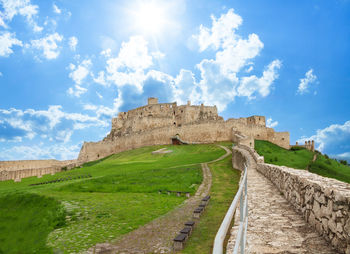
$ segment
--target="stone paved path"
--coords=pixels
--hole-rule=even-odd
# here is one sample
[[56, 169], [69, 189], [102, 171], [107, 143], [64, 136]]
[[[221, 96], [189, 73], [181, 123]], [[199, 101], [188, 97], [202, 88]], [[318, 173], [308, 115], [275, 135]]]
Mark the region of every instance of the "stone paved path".
[[[123, 253], [127, 254], [148, 253], [167, 253], [172, 252], [173, 239], [184, 226], [185, 222], [192, 219], [192, 212], [198, 205], [203, 197], [209, 194], [210, 191], [212, 178], [210, 169], [206, 163], [202, 163], [203, 177], [203, 182], [199, 187], [195, 195], [186, 200], [183, 204], [168, 213], [133, 231], [123, 236], [114, 242], [98, 244], [87, 251], [87, 253]], [[226, 154], [211, 162], [214, 162], [222, 159], [230, 155], [231, 151], [223, 146], [219, 146], [226, 151]]]
[[[251, 159], [251, 165], [248, 170], [248, 204], [249, 210], [246, 253], [302, 253], [329, 254], [337, 252], [330, 247], [322, 237], [317, 234], [314, 229], [307, 225], [302, 216], [298, 214], [284, 198], [275, 186], [270, 181], [257, 171], [255, 162]], [[235, 221], [227, 247], [227, 253], [232, 253], [238, 226], [239, 216], [237, 213]], [[245, 150], [247, 156], [251, 156]]]

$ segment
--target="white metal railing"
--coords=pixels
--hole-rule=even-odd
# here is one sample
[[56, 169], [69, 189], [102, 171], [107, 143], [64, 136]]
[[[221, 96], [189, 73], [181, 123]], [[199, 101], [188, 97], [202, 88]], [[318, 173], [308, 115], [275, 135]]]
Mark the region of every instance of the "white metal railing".
[[247, 166], [248, 165], [244, 164], [244, 175], [242, 181], [236, 194], [217, 233], [214, 241], [213, 254], [223, 254], [223, 244], [230, 226], [238, 204], [238, 200], [240, 200], [240, 221], [239, 228], [237, 233], [236, 240], [233, 252], [234, 254], [238, 253], [239, 248], [240, 246], [240, 253], [243, 254], [245, 250], [246, 240], [246, 236], [248, 220], [248, 216], [247, 193]]

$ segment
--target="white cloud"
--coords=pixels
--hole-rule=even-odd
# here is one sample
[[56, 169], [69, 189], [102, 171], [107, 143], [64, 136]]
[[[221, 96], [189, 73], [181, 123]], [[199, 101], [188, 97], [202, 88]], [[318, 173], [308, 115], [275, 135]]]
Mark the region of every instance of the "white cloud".
[[74, 36], [73, 36], [69, 38], [69, 46], [72, 51], [75, 51], [76, 49], [76, 47], [78, 43], [78, 39]]
[[247, 77], [243, 77], [237, 89], [238, 93], [238, 95], [242, 96], [246, 96], [250, 99], [256, 98], [252, 95], [257, 92], [263, 97], [265, 97], [270, 93], [271, 85], [273, 84], [274, 80], [278, 78], [277, 70], [281, 68], [282, 63], [278, 60], [275, 60], [269, 64], [263, 73], [262, 77], [259, 78], [254, 75]]
[[245, 72], [248, 73], [249, 73], [254, 69], [253, 66], [248, 66], [250, 67], [246, 69]]
[[0, 34], [0, 56], [7, 57], [11, 54], [13, 53], [12, 46], [16, 45], [19, 46], [23, 46], [22, 42], [16, 38], [14, 33], [4, 32]]
[[117, 70], [124, 67], [134, 70], [145, 69], [152, 65], [152, 56], [149, 55], [148, 48], [148, 42], [141, 36], [132, 36], [128, 42], [123, 42], [117, 58], [111, 59], [109, 61], [111, 69]]
[[7, 27], [7, 26], [5, 22], [3, 16], [2, 18], [2, 14], [0, 11], [0, 27], [8, 28]]
[[118, 86], [123, 86], [127, 84], [136, 86], [141, 92], [142, 88], [142, 83], [145, 79], [144, 70], [148, 68], [153, 65], [152, 56], [148, 50], [148, 42], [141, 36], [131, 36], [128, 42], [123, 42], [118, 55], [116, 58], [109, 58], [107, 61], [107, 65], [106, 69], [108, 74], [108, 78], [107, 79], [112, 81]]
[[103, 97], [100, 93], [96, 92], [96, 95], [101, 99], [103, 99]]
[[270, 128], [273, 128], [277, 126], [278, 125], [278, 121], [273, 121], [272, 118], [268, 118], [267, 121], [266, 126]]
[[264, 46], [257, 34], [251, 33], [246, 40], [235, 32], [242, 23], [242, 19], [239, 15], [235, 14], [233, 9], [231, 9], [217, 19], [212, 15], [212, 27], [208, 27], [200, 26], [199, 34], [193, 36], [197, 40], [201, 52], [209, 48], [216, 50], [215, 59], [204, 59], [196, 66], [200, 71], [200, 79], [197, 83], [192, 72], [188, 70], [187, 78], [180, 82], [187, 85], [177, 85], [182, 78], [181, 72], [176, 79], [174, 90], [175, 97], [183, 102], [189, 99], [195, 103], [203, 103], [211, 105], [217, 105], [219, 111], [223, 111], [226, 107], [228, 103], [232, 102], [236, 96], [244, 96], [253, 99], [257, 93], [265, 98], [270, 92], [271, 86], [273, 82], [278, 76], [277, 70], [282, 66], [280, 60], [275, 60], [268, 65], [261, 77], [253, 76], [238, 78], [239, 74], [243, 67], [250, 66], [247, 72], [252, 71], [253, 60], [257, 57]]
[[208, 28], [202, 25], [200, 26], [200, 30], [199, 34], [194, 36], [197, 40], [201, 51], [205, 50], [211, 46], [216, 50], [222, 47], [235, 42], [237, 38], [235, 31], [242, 23], [242, 19], [239, 15], [235, 14], [233, 9], [230, 9], [226, 14], [222, 14], [220, 18], [216, 20], [215, 16], [211, 15], [212, 23], [212, 27]]
[[[108, 48], [100, 53], [107, 58], [106, 69], [98, 72], [97, 76], [92, 75], [94, 82], [104, 85], [113, 83], [120, 89], [130, 90], [132, 86], [137, 88], [132, 91], [141, 97], [148, 91], [157, 92], [161, 91], [161, 95], [165, 98], [183, 103], [189, 100], [196, 104], [204, 103], [208, 105], [217, 105], [219, 111], [223, 111], [238, 95], [252, 100], [258, 95], [264, 97], [270, 94], [273, 82], [278, 78], [278, 71], [281, 67], [281, 61], [275, 60], [267, 65], [261, 76], [244, 76], [240, 73], [242, 69], [247, 73], [253, 70], [254, 60], [259, 54], [264, 46], [257, 35], [253, 33], [244, 38], [236, 33], [243, 20], [239, 15], [235, 14], [232, 8], [218, 18], [212, 17], [212, 23], [211, 27], [200, 26], [199, 34], [193, 36], [196, 40], [201, 51], [211, 48], [215, 50], [213, 59], [203, 59], [196, 67], [201, 75], [197, 78], [192, 70], [181, 69], [179, 73], [175, 76], [154, 69], [154, 60], [165, 56], [160, 52], [150, 52], [147, 41], [142, 36], [132, 36], [127, 42], [123, 42], [117, 57], [112, 57], [112, 51]], [[125, 92], [125, 96], [129, 96], [129, 92]]]
[[68, 94], [76, 97], [80, 97], [80, 96], [88, 91], [86, 88], [82, 87], [79, 85], [74, 85], [74, 87], [70, 87], [67, 91]]
[[311, 70], [307, 71], [304, 78], [300, 79], [300, 82], [298, 88], [298, 92], [299, 94], [303, 94], [307, 92], [311, 84], [315, 83], [317, 79], [317, 76], [313, 73], [313, 69], [309, 69]]
[[67, 143], [69, 142], [74, 130], [79, 128], [74, 128], [77, 126], [81, 129], [93, 126], [96, 127], [105, 127], [109, 126], [105, 119], [101, 120], [99, 117], [100, 115], [96, 113], [97, 116], [90, 116], [85, 114], [64, 112], [61, 105], [54, 105], [45, 110], [35, 110], [31, 109], [23, 110], [11, 108], [7, 110], [3, 109], [0, 109], [0, 139], [8, 141], [22, 141], [22, 137], [31, 140], [37, 136], [41, 137], [44, 136], [49, 139]]
[[331, 151], [333, 148], [334, 150], [341, 149], [343, 145], [345, 148], [349, 146], [345, 145], [350, 143], [350, 120], [341, 125], [342, 124], [333, 124], [323, 129], [317, 129], [316, 134], [309, 137], [303, 137], [298, 140], [298, 142], [303, 142], [306, 140], [314, 140], [315, 142], [316, 149], [322, 152], [325, 151]]
[[30, 160], [35, 159], [58, 159], [62, 160], [77, 159], [80, 149], [80, 145], [75, 145], [67, 146], [67, 144], [54, 144], [56, 145], [46, 146], [41, 145], [27, 146], [24, 145], [16, 146], [0, 150], [0, 160], [18, 160], [18, 158]]
[[61, 14], [62, 10], [61, 12], [61, 8], [60, 10], [59, 7], [55, 4], [53, 4], [53, 12], [57, 14]]
[[118, 96], [114, 100], [112, 107], [108, 107], [100, 105], [86, 104], [83, 106], [85, 110], [91, 111], [95, 112], [98, 118], [107, 118], [110, 122], [110, 118], [115, 117], [120, 110], [120, 108], [123, 103], [123, 98], [122, 93], [118, 88]]
[[69, 75], [69, 76], [76, 84], [80, 85], [82, 82], [88, 75], [90, 71], [90, 68], [92, 64], [90, 59], [86, 59], [80, 64], [76, 67], [72, 64], [70, 64], [70, 68], [72, 71]]
[[80, 97], [80, 96], [88, 91], [86, 88], [82, 87], [82, 82], [86, 79], [90, 72], [90, 69], [92, 64], [90, 59], [87, 59], [83, 61], [77, 66], [73, 65], [75, 64], [70, 64], [68, 68], [72, 71], [69, 73], [69, 77], [75, 82], [75, 85], [67, 90], [67, 93], [76, 97]]
[[3, 11], [1, 20], [3, 24], [5, 20], [10, 22], [13, 18], [14, 16], [19, 15], [25, 17], [29, 25], [31, 25], [34, 31], [36, 32], [40, 32], [43, 28], [37, 25], [35, 18], [37, 16], [39, 7], [36, 5], [32, 5], [30, 0], [0, 0], [0, 3], [2, 3]]
[[73, 133], [73, 131], [71, 130], [60, 130], [62, 131], [58, 131], [56, 135], [56, 140], [61, 141], [64, 143], [68, 143], [69, 142], [71, 137]]
[[95, 82], [104, 86], [106, 86], [109, 84], [106, 81], [105, 76], [105, 72], [103, 71], [101, 71], [97, 74], [99, 75], [95, 78], [94, 76], [93, 78], [94, 82]]
[[31, 41], [31, 46], [36, 49], [43, 51], [43, 56], [47, 59], [54, 59], [58, 57], [60, 53], [60, 49], [57, 44], [63, 40], [63, 36], [59, 34], [56, 32], [40, 39]]
[[216, 57], [216, 62], [220, 65], [221, 73], [225, 75], [229, 75], [232, 73], [236, 73], [241, 70], [242, 67], [246, 65], [248, 61], [256, 57], [259, 53], [263, 47], [263, 43], [260, 41], [259, 37], [255, 34], [249, 34], [248, 40], [242, 39], [237, 40], [239, 41], [232, 41], [232, 44], [227, 43], [222, 51], [217, 52]]
[[111, 55], [111, 49], [109, 48], [107, 49], [106, 49], [100, 52], [101, 55], [106, 57], [110, 57]]

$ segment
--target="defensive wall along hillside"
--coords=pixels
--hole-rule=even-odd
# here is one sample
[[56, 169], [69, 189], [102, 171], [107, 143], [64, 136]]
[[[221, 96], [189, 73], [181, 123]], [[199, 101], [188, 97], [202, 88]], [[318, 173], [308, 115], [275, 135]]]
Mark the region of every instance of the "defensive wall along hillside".
[[64, 167], [68, 169], [72, 168], [77, 166], [77, 160], [72, 160], [60, 161], [51, 159], [53, 160], [29, 160], [7, 161], [0, 161], [0, 181], [10, 180], [12, 179], [19, 182], [21, 178], [29, 177], [33, 176], [37, 176], [39, 177], [46, 174], [54, 174], [61, 171]]
[[238, 145], [233, 149], [232, 158], [232, 162], [234, 167], [244, 171], [244, 163], [255, 166], [258, 171], [272, 182], [299, 214], [301, 214], [307, 223], [314, 227], [321, 236], [341, 253], [350, 254], [350, 184], [345, 183], [337, 180], [324, 177], [309, 172], [305, 170], [299, 170], [291, 168], [264, 163], [264, 157], [257, 154], [254, 149], [244, 145]]

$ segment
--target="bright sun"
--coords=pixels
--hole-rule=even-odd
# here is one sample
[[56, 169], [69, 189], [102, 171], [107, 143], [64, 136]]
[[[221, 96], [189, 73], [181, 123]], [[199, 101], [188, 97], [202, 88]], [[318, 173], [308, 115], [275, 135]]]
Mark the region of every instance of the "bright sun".
[[153, 2], [142, 2], [138, 4], [133, 12], [132, 18], [136, 29], [145, 33], [152, 34], [157, 34], [161, 32], [165, 26], [167, 22], [166, 12], [166, 8], [159, 5], [159, 3], [151, 1]]

